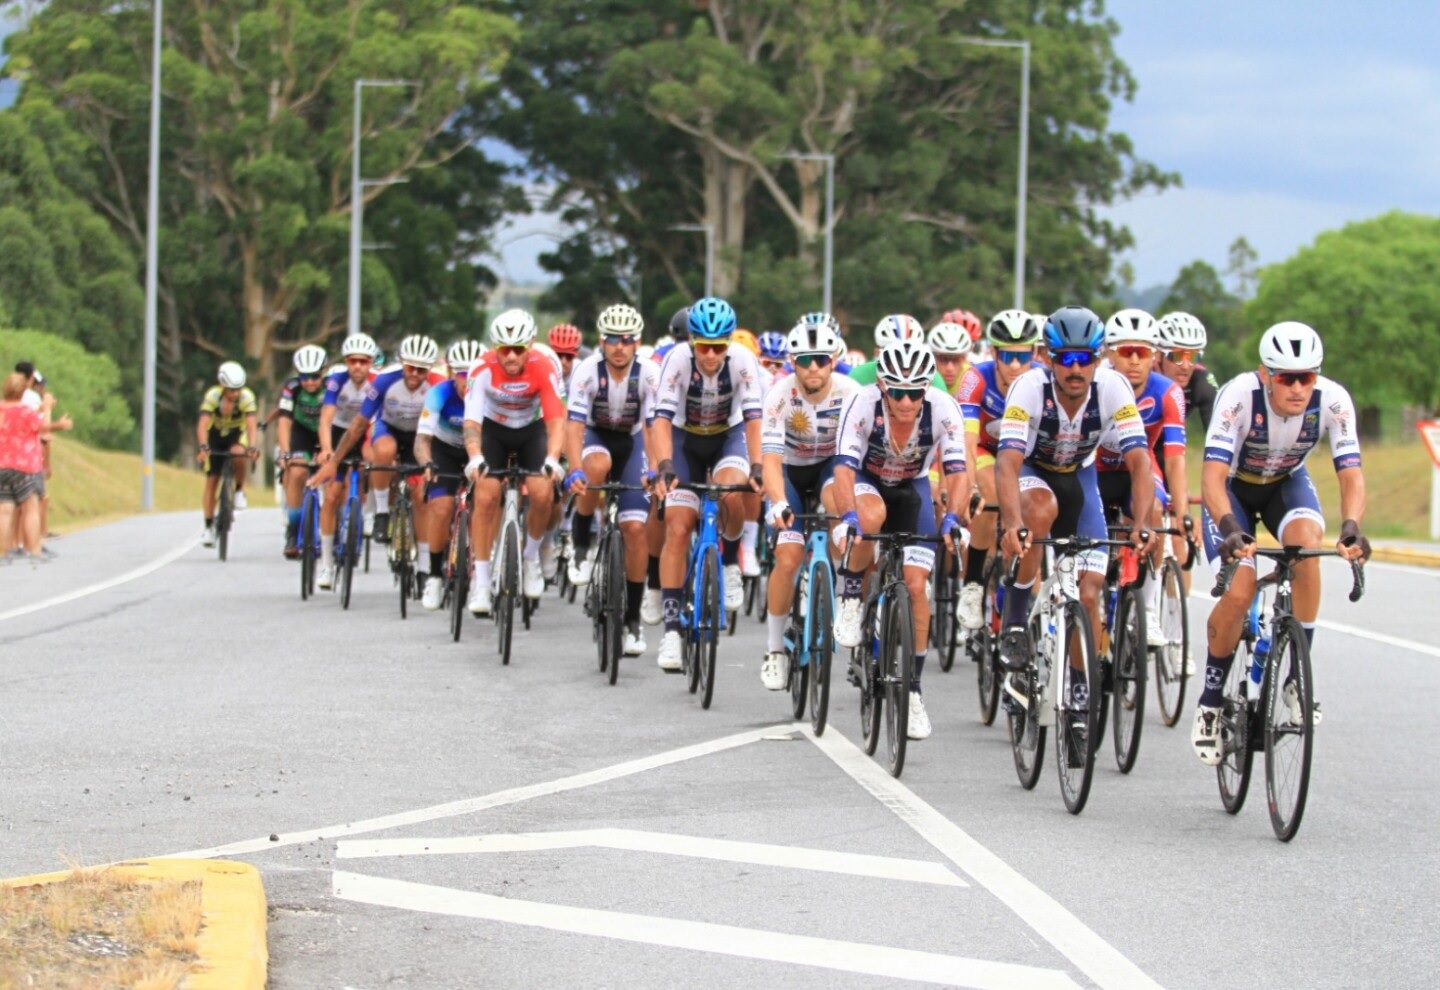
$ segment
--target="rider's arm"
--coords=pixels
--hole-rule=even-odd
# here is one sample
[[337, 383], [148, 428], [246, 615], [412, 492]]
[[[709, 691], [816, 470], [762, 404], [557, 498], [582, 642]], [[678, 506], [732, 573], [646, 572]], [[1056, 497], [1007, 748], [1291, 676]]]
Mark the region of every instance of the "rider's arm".
[[997, 497], [1002, 525], [1007, 532], [1021, 529], [1024, 524], [1021, 506], [1019, 484], [1019, 474], [1024, 456], [1020, 450], [1002, 448], [997, 452], [995, 470]]
[[564, 440], [565, 456], [571, 470], [577, 469], [582, 466], [583, 454], [583, 440], [585, 429], [584, 422], [569, 418], [564, 423], [565, 436]]
[[337, 408], [335, 404], [335, 393], [332, 392], [331, 383], [327, 381], [325, 397], [319, 413], [318, 432], [321, 457], [328, 460], [333, 454], [333, 447], [331, 442], [333, 430], [333, 423]]
[[[547, 460], [558, 460], [563, 450], [566, 432], [566, 419], [563, 416], [544, 420], [547, 434]], [[578, 468], [579, 463], [572, 465]]]
[[855, 485], [856, 472], [853, 468], [837, 463], [834, 468], [832, 487], [832, 492], [835, 502], [835, 510], [837, 515], [843, 516], [856, 510]]
[[1337, 470], [1337, 478], [1339, 490], [1341, 518], [1345, 520], [1352, 520], [1358, 525], [1363, 522], [1363, 517], [1366, 510], [1366, 491], [1363, 473], [1359, 466]]
[[247, 445], [249, 450], [254, 451], [258, 449], [257, 444], [258, 422], [256, 413], [251, 412], [246, 415], [245, 421], [247, 436]]
[[1201, 493], [1204, 508], [1212, 520], [1217, 522], [1233, 512], [1229, 495], [1229, 465], [1223, 462], [1207, 460], [1202, 466]]
[[290, 415], [282, 415], [278, 418], [277, 433], [277, 442], [283, 458], [290, 450], [293, 420]]
[[213, 417], [209, 411], [201, 411], [197, 423], [197, 446], [202, 448], [206, 446], [209, 432]]
[[362, 441], [370, 425], [370, 420], [363, 415], [357, 415], [343, 436], [339, 445], [335, 450], [333, 461], [337, 462], [344, 459], [346, 455]]
[[416, 463], [427, 466], [432, 460], [432, 438], [430, 434], [417, 432], [413, 446], [413, 451]]
[[1024, 374], [1013, 383], [1007, 394], [1007, 402], [1001, 421], [1000, 437], [997, 447], [995, 476], [1002, 528], [1007, 532], [1014, 532], [1024, 527], [1019, 485], [1020, 467], [1032, 448], [1038, 429], [1038, 418], [1044, 393], [1043, 374], [1032, 371]]

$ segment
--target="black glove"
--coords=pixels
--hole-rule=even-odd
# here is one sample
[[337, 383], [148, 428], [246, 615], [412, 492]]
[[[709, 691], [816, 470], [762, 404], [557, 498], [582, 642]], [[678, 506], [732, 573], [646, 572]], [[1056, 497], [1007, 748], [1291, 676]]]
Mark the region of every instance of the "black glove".
[[660, 481], [668, 488], [676, 482], [677, 478], [674, 468], [673, 460], [669, 459], [662, 459], [657, 466], [657, 473]]
[[1341, 543], [1347, 546], [1354, 546], [1358, 545], [1361, 549], [1363, 560], [1369, 560], [1372, 551], [1370, 543], [1366, 537], [1361, 534], [1358, 523], [1351, 519], [1346, 519], [1342, 521], [1341, 534]]
[[762, 489], [763, 485], [763, 468], [762, 464], [756, 463], [750, 465], [750, 473], [749, 477], [752, 485]]
[[1228, 514], [1219, 521], [1218, 527], [1223, 536], [1223, 540], [1219, 548], [1222, 562], [1227, 563], [1231, 562], [1239, 550], [1255, 542], [1254, 537], [1244, 531], [1241, 527], [1233, 514]]

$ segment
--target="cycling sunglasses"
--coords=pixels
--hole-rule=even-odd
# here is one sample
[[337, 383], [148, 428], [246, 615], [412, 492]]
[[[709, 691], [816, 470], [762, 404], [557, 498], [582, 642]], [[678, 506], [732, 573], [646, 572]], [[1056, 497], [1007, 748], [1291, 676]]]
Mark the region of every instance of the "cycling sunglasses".
[[1167, 359], [1176, 364], [1195, 364], [1203, 355], [1203, 351], [1196, 349], [1176, 349], [1166, 352]]
[[1307, 387], [1314, 383], [1318, 375], [1317, 371], [1293, 372], [1284, 372], [1270, 371], [1273, 381], [1281, 386], [1290, 387], [1297, 385]]
[[423, 375], [428, 374], [431, 369], [427, 366], [409, 364], [405, 364], [402, 369], [405, 374], [414, 373]]
[[1152, 348], [1147, 345], [1119, 345], [1114, 348], [1116, 354], [1122, 358], [1127, 359], [1148, 358], [1152, 357], [1154, 352]]
[[793, 360], [796, 365], [801, 368], [819, 367], [821, 368], [828, 367], [832, 362], [832, 357], [827, 354], [803, 354], [794, 356]]
[[368, 356], [352, 355], [345, 358], [345, 364], [352, 366], [371, 365], [374, 359]]
[[918, 402], [922, 400], [926, 392], [926, 388], [913, 388], [887, 387], [886, 392], [887, 396], [894, 401], [908, 400]]
[[526, 354], [529, 349], [528, 345], [503, 345], [494, 348], [500, 355], [509, 356], [514, 356]]
[[1097, 357], [1095, 352], [1087, 350], [1064, 350], [1052, 352], [1052, 357], [1055, 362], [1066, 368], [1081, 367], [1087, 367], [1094, 363]]
[[718, 354], [725, 354], [730, 346], [729, 341], [723, 342], [694, 342], [693, 345], [695, 352], [715, 355]]
[[601, 338], [604, 344], [612, 346], [636, 345], [638, 341], [636, 337], [625, 335], [606, 335]]
[[301, 374], [299, 377], [302, 382], [311, 382], [320, 380], [324, 377], [323, 373], [315, 373]]
[[1022, 366], [1030, 364], [1033, 360], [1034, 354], [1032, 350], [1017, 351], [1013, 350], [995, 350], [995, 358], [1002, 363], [1018, 364]]

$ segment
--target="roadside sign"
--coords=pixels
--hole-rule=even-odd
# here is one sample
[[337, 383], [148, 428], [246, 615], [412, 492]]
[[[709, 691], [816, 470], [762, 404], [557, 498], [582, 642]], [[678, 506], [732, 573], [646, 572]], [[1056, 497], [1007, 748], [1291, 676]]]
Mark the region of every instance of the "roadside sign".
[[1416, 425], [1422, 439], [1425, 443], [1436, 467], [1440, 469], [1440, 420], [1420, 420]]

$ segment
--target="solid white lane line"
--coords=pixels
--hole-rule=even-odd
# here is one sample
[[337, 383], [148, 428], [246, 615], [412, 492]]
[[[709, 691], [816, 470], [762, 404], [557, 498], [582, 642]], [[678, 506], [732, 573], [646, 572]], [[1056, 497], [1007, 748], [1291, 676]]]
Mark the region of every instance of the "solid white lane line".
[[[1416, 641], [1324, 619], [1317, 619], [1316, 627], [1364, 639], [1428, 656], [1440, 658], [1440, 648]], [[1192, 589], [1189, 597], [1213, 604], [1216, 600], [1211, 598], [1207, 592], [1202, 592]]]
[[337, 846], [336, 859], [476, 853], [525, 852], [593, 847], [818, 871], [882, 879], [965, 887], [969, 885], [941, 863], [835, 851], [625, 829], [601, 829], [455, 837], [341, 841]]
[[169, 564], [183, 556], [200, 543], [202, 537], [196, 536], [157, 559], [116, 577], [28, 605], [19, 607], [0, 613], [0, 622], [8, 620], [72, 601], [113, 588], [145, 576]]
[[366, 904], [524, 925], [555, 931], [827, 969], [902, 980], [997, 990], [1028, 988], [1068, 990], [1078, 985], [1064, 972], [991, 961], [707, 923], [543, 903], [345, 872], [335, 871], [332, 889], [335, 897]]
[[986, 890], [992, 893], [1099, 986], [1108, 990], [1135, 988], [1158, 990], [1159, 985], [1073, 914], [888, 773], [852, 743], [832, 730], [817, 739], [807, 723], [797, 723], [796, 728], [804, 733], [847, 774]]
[[487, 795], [369, 819], [302, 831], [236, 842], [216, 847], [173, 853], [161, 858], [209, 858], [251, 853], [346, 835], [354, 835], [467, 814], [607, 782], [646, 771], [718, 753], [754, 742], [775, 731], [776, 726], [771, 725], [551, 781], [508, 789]]

